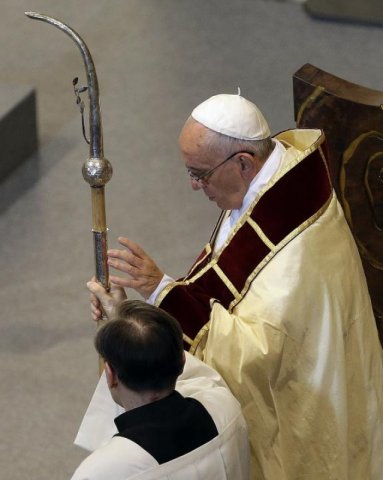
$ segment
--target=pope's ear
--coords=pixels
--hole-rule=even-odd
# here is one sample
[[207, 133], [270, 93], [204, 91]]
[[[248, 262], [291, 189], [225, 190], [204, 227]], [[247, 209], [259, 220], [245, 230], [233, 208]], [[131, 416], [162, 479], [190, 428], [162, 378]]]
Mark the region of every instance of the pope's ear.
[[240, 156], [240, 163], [241, 171], [245, 174], [252, 173], [255, 167], [254, 158], [249, 155], [245, 155], [245, 154]]
[[252, 178], [257, 174], [262, 167], [263, 166], [261, 162], [259, 161], [258, 157], [247, 154], [245, 153], [240, 156], [240, 159], [241, 171], [244, 176]]

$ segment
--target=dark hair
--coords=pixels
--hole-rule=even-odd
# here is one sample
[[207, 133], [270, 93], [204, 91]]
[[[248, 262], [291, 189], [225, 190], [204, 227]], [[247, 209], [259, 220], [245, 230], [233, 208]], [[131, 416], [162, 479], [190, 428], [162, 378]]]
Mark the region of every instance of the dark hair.
[[125, 300], [119, 304], [114, 319], [107, 322], [98, 332], [95, 339], [95, 347], [102, 358], [109, 363], [122, 383], [129, 388], [139, 392], [152, 390], [157, 391], [174, 387], [177, 378], [183, 370], [183, 357], [184, 353], [181, 328], [177, 320], [161, 309], [138, 300]]

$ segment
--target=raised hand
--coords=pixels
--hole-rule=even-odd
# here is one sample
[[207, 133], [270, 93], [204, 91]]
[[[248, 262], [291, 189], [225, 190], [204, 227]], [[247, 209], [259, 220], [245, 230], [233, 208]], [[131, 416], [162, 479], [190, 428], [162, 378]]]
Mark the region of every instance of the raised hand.
[[119, 237], [118, 241], [124, 248], [123, 250], [115, 249], [108, 250], [108, 265], [123, 273], [129, 275], [124, 277], [118, 276], [110, 276], [110, 280], [113, 284], [134, 289], [146, 300], [154, 291], [163, 277], [163, 273], [154, 262], [139, 245], [125, 237]]

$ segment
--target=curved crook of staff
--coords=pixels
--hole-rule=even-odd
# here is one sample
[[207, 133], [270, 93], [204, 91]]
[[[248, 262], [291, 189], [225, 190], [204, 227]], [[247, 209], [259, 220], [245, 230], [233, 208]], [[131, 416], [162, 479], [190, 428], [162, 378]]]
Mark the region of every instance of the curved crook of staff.
[[[105, 184], [111, 179], [113, 171], [110, 162], [104, 158], [103, 147], [102, 125], [99, 101], [99, 88], [95, 66], [88, 48], [80, 36], [67, 25], [55, 19], [36, 12], [24, 12], [28, 17], [49, 23], [66, 33], [77, 45], [82, 55], [85, 66], [87, 78], [87, 87], [76, 88], [77, 78], [73, 82], [78, 103], [80, 103], [79, 93], [87, 90], [89, 99], [89, 144], [90, 151], [89, 158], [84, 163], [82, 169], [83, 178], [91, 186], [92, 208], [92, 227], [94, 242], [95, 266], [97, 280], [107, 289], [109, 289], [109, 275], [107, 261], [107, 232], [105, 206]], [[104, 315], [102, 321], [107, 320]]]

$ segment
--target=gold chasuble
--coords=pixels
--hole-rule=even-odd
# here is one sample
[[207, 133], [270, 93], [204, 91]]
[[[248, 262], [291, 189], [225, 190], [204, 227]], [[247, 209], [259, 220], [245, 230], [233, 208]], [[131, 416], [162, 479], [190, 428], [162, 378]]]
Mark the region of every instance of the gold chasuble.
[[252, 456], [253, 478], [257, 480], [362, 480], [381, 480], [383, 476], [383, 375], [382, 352], [360, 259], [353, 239], [330, 182], [325, 156], [323, 133], [318, 130], [289, 130], [276, 137], [286, 148], [281, 168], [261, 191], [231, 231], [222, 248], [214, 252], [214, 240], [207, 246], [186, 277], [165, 287], [158, 297], [156, 304], [176, 317], [181, 324], [191, 352], [219, 371], [241, 404], [249, 428]]
[[[294, 156], [289, 164], [267, 186], [236, 225], [223, 248], [216, 255], [212, 255], [213, 246], [210, 242], [205, 248], [187, 276], [181, 281], [171, 284], [161, 292], [156, 303], [182, 321], [186, 343], [191, 344], [190, 352], [195, 353], [200, 341], [208, 327], [212, 299], [218, 301], [229, 311], [243, 298], [253, 280], [261, 270], [289, 241], [314, 222], [327, 206], [332, 194], [332, 189], [325, 158], [321, 146], [325, 137], [318, 131], [314, 131], [315, 141], [309, 148]], [[276, 138], [288, 147], [296, 135], [296, 131], [285, 131]], [[313, 130], [302, 131], [305, 136], [313, 136]]]

